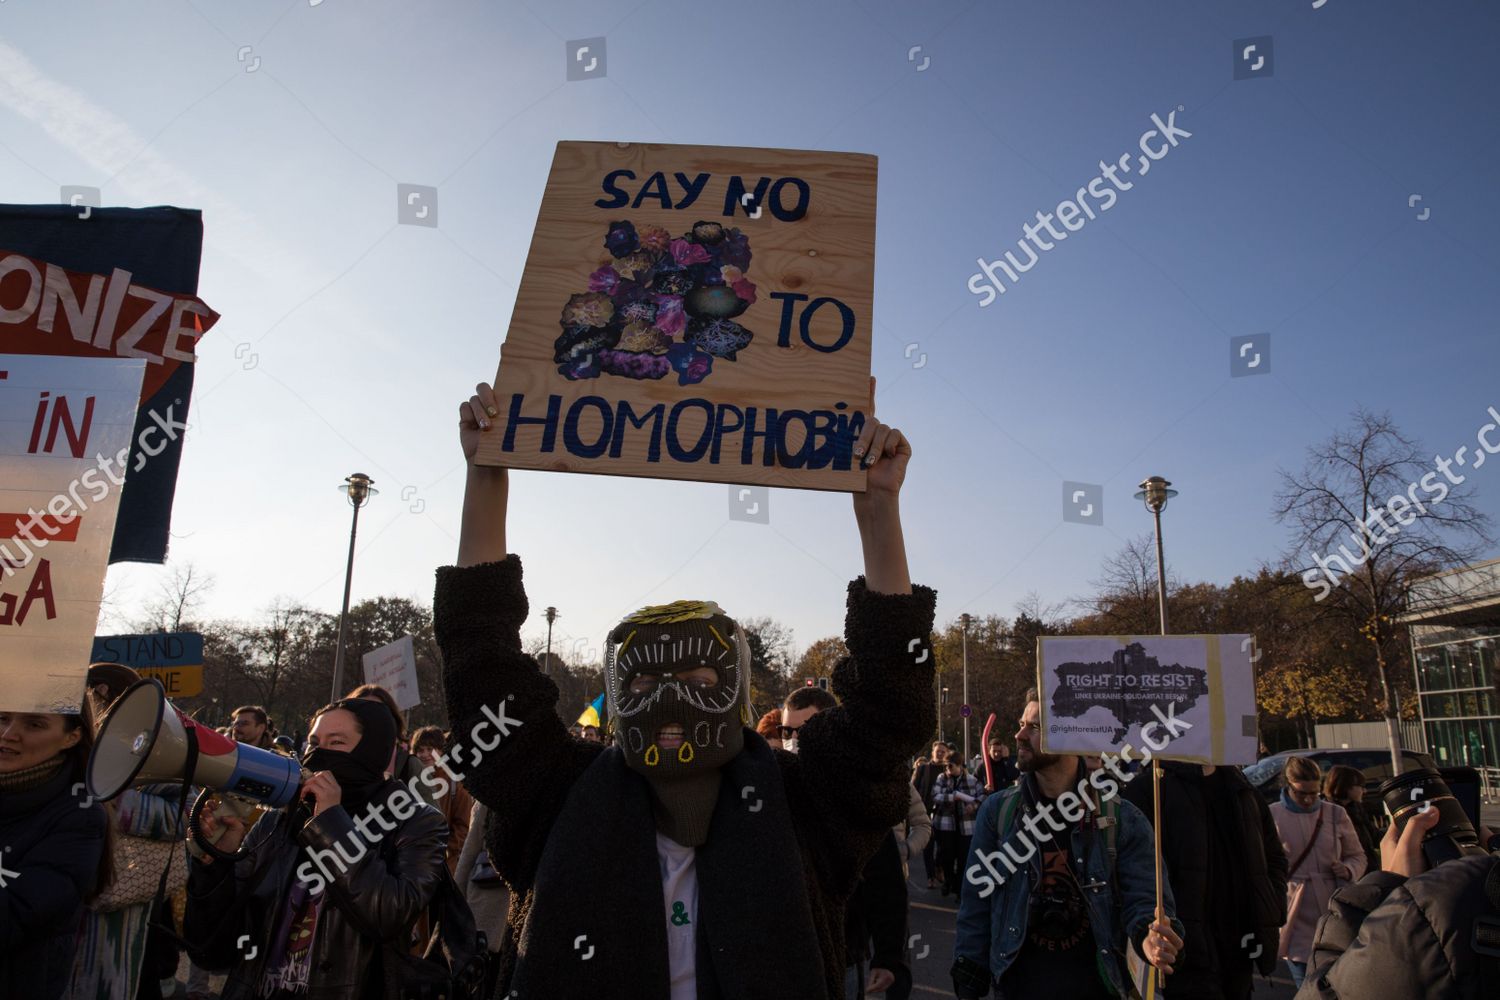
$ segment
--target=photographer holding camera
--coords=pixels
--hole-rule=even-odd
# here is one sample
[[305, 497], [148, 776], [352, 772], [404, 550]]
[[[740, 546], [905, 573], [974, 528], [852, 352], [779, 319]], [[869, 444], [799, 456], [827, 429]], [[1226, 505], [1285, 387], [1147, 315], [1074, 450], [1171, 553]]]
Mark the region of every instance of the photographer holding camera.
[[1381, 843], [1382, 869], [1336, 891], [1316, 931], [1307, 977], [1296, 997], [1300, 1000], [1347, 1000], [1378, 996], [1463, 1000], [1494, 996], [1500, 980], [1500, 854], [1487, 853], [1473, 842], [1493, 844], [1491, 832], [1482, 828], [1476, 836], [1449, 796], [1442, 806], [1416, 807], [1391, 822]]

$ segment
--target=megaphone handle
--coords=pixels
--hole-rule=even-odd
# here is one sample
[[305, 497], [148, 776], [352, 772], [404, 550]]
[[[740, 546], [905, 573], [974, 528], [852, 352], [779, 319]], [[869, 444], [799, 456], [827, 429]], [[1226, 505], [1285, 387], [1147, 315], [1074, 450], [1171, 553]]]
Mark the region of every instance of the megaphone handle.
[[[188, 832], [198, 847], [213, 858], [233, 863], [246, 854], [242, 847], [235, 852], [225, 852], [207, 840], [201, 832], [199, 818], [203, 809], [215, 793], [214, 789], [204, 787], [197, 797], [187, 819]], [[187, 725], [184, 729], [187, 747], [183, 776], [184, 788], [191, 784], [199, 752], [196, 729]]]
[[204, 787], [196, 798], [187, 820], [188, 831], [194, 842], [200, 849], [215, 859], [234, 862], [245, 856], [247, 852], [243, 846], [235, 852], [223, 851], [206, 839], [201, 830], [199, 819], [202, 811], [216, 793], [215, 789]]

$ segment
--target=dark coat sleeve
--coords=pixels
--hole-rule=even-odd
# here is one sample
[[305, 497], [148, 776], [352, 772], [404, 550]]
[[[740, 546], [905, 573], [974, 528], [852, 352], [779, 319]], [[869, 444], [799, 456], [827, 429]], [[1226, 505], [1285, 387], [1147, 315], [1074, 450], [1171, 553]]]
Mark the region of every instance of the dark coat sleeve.
[[1289, 862], [1267, 803], [1260, 795], [1252, 792], [1250, 798], [1254, 801], [1259, 819], [1259, 830], [1264, 852], [1271, 899], [1277, 907], [1275, 918], [1272, 922], [1277, 929], [1286, 922], [1286, 891], [1289, 878]]
[[489, 847], [492, 863], [513, 888], [529, 889], [551, 828], [575, 779], [602, 749], [600, 745], [570, 738], [556, 710], [559, 692], [534, 659], [522, 651], [519, 630], [528, 613], [520, 560], [513, 554], [503, 561], [468, 567], [445, 567], [438, 569], [434, 608], [434, 631], [443, 656], [444, 684], [454, 751], [451, 765], [473, 797], [491, 809], [493, 820]]
[[872, 967], [884, 968], [898, 975], [905, 967], [908, 897], [905, 877], [894, 835], [890, 834], [867, 864], [856, 898], [864, 913], [864, 924], [870, 935], [873, 946]]
[[[932, 690], [935, 661], [929, 644], [937, 595], [932, 589], [916, 585], [908, 596], [871, 593], [862, 577], [850, 582], [844, 635], [850, 653], [833, 668], [832, 687], [841, 704], [812, 716], [802, 727], [798, 737], [800, 781], [832, 845], [868, 842], [867, 852], [877, 846], [880, 834], [904, 819], [909, 801], [909, 760], [937, 725]], [[835, 885], [855, 879], [867, 856], [841, 858], [830, 856], [834, 864], [853, 866], [833, 873]]]
[[264, 878], [266, 868], [274, 863], [275, 848], [268, 843], [286, 821], [284, 813], [267, 813], [255, 824], [242, 845], [246, 855], [235, 863], [220, 859], [207, 863], [194, 857], [189, 860], [183, 935], [189, 956], [195, 964], [209, 971], [224, 972], [239, 964], [242, 957], [236, 943], [241, 935], [251, 931], [247, 909], [248, 897]]
[[19, 858], [12, 853], [0, 856], [9, 870], [16, 873], [0, 891], [0, 954], [18, 953], [24, 945], [67, 930], [68, 922], [75, 917], [84, 898], [93, 890], [99, 861], [105, 842], [106, 815], [103, 806], [93, 805], [80, 809], [70, 796], [66, 807], [51, 813], [56, 819], [44, 836]]

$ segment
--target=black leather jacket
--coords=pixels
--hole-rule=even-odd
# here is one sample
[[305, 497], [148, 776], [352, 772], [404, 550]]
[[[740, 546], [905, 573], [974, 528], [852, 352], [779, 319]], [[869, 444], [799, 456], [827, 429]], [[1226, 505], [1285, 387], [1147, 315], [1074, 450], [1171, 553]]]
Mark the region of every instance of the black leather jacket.
[[[342, 806], [334, 806], [296, 830], [292, 809], [263, 818], [245, 839], [246, 856], [235, 864], [191, 862], [184, 927], [192, 959], [205, 969], [229, 973], [222, 1000], [254, 1000], [272, 947], [271, 937], [295, 880], [300, 877], [315, 888], [326, 880], [326, 895], [314, 932], [308, 1000], [371, 1000], [396, 997], [394, 985], [383, 982], [380, 941], [404, 950], [415, 923], [431, 902], [443, 874], [448, 831], [441, 813], [416, 799], [411, 806], [392, 801], [392, 796], [411, 797], [406, 788], [390, 781], [375, 798], [397, 827], [384, 835], [378, 822], [366, 821], [370, 837], [363, 836]], [[319, 851], [331, 880], [308, 860], [312, 851]], [[404, 820], [396, 819], [395, 803], [411, 814]], [[356, 856], [354, 863], [344, 864], [341, 856]], [[379, 933], [379, 940], [355, 923]]]

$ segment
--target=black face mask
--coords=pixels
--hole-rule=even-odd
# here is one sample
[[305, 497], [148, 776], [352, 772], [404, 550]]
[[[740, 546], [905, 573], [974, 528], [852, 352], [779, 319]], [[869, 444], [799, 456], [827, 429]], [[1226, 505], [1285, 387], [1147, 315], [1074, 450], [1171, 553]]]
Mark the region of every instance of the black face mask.
[[311, 771], [329, 771], [342, 789], [341, 800], [346, 812], [353, 813], [363, 809], [386, 781], [384, 771], [396, 742], [396, 728], [394, 718], [384, 704], [371, 700], [349, 699], [334, 703], [331, 707], [351, 711], [360, 721], [361, 739], [349, 752], [319, 747], [312, 748], [303, 756], [303, 766]]
[[326, 771], [332, 774], [342, 790], [341, 800], [347, 813], [363, 808], [386, 780], [383, 767], [373, 767], [370, 762], [347, 752], [318, 747], [310, 749], [304, 756], [302, 764], [309, 771]]

